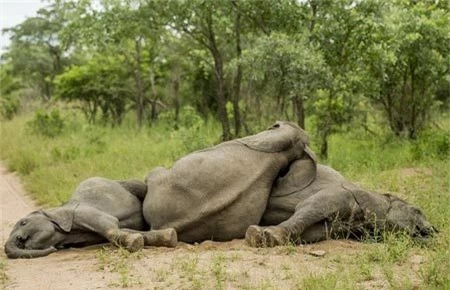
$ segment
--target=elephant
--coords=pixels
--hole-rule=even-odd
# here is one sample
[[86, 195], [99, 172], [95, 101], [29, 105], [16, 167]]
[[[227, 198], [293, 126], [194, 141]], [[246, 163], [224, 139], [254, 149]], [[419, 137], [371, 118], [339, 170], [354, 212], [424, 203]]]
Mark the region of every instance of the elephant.
[[437, 232], [436, 228], [429, 223], [420, 209], [395, 196], [366, 190], [346, 180], [340, 173], [328, 166], [317, 164], [315, 157], [307, 160], [299, 160], [292, 163], [286, 175], [280, 178], [275, 182], [265, 211], [259, 225], [251, 225], [246, 232], [245, 239], [248, 244], [255, 247], [285, 245], [289, 243], [312, 243], [332, 238], [353, 238], [360, 239], [370, 237], [380, 238], [384, 232], [404, 232], [415, 238], [426, 238]]
[[34, 211], [18, 221], [13, 228], [11, 233], [5, 244], [4, 250], [8, 258], [35, 258], [48, 255], [60, 249], [70, 247], [78, 247], [101, 243], [108, 241], [123, 247], [132, 252], [142, 249], [145, 244], [159, 245], [171, 247], [175, 246], [177, 242], [176, 232], [172, 229], [148, 232], [148, 227], [142, 215], [142, 201], [148, 188], [144, 182], [136, 180], [115, 181], [100, 177], [94, 177], [81, 182], [72, 195], [71, 199], [61, 206], [43, 210]]
[[228, 241], [233, 239], [244, 238], [247, 228], [251, 225], [259, 222], [264, 212], [273, 184], [277, 178], [285, 173], [291, 163], [297, 160], [310, 160], [313, 153], [308, 145], [308, 138], [305, 132], [295, 123], [284, 121], [278, 121], [266, 130], [254, 135], [221, 143], [213, 147], [191, 153], [180, 159], [169, 169], [158, 167], [149, 172], [145, 179], [148, 189], [143, 204], [143, 215], [152, 230], [158, 230], [172, 228], [176, 230], [179, 241], [190, 243], [201, 242], [205, 240]]

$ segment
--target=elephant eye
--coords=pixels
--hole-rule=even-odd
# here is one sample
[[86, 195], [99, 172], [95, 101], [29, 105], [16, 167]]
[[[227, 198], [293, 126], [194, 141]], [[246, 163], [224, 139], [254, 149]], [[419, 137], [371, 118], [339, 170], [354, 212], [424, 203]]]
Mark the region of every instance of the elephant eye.
[[24, 220], [20, 222], [20, 226], [24, 226], [28, 223], [26, 222], [28, 221]]
[[413, 211], [415, 215], [422, 215], [422, 211], [418, 208], [414, 208]]

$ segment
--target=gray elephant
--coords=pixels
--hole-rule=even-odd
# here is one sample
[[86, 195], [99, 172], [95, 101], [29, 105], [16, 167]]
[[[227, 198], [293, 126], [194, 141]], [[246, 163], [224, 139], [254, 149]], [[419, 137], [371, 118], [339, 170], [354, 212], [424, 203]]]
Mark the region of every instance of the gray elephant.
[[143, 214], [147, 223], [151, 225], [152, 230], [174, 228], [180, 241], [191, 243], [207, 240], [226, 241], [237, 238], [243, 238], [248, 227], [259, 222], [264, 212], [274, 181], [288, 169], [290, 164], [296, 160], [310, 160], [313, 153], [308, 146], [307, 134], [297, 125], [290, 122], [276, 122], [272, 127], [255, 135], [222, 143], [214, 147], [192, 153], [178, 160], [170, 169], [156, 168], [147, 175], [146, 180], [148, 191], [143, 203]]
[[147, 186], [143, 182], [135, 180], [121, 181], [115, 181], [104, 178], [94, 177], [84, 181], [77, 187], [70, 200], [62, 206], [44, 210], [39, 210], [31, 213], [16, 223], [5, 245], [5, 252], [8, 258], [33, 258], [45, 256], [62, 248], [91, 245], [108, 241], [124, 247], [132, 252], [139, 250], [146, 244], [169, 246], [175, 246], [177, 241], [176, 233], [172, 228], [161, 231], [143, 232], [149, 229], [142, 216], [142, 201], [147, 191]]
[[418, 208], [394, 196], [365, 190], [349, 182], [340, 174], [330, 167], [316, 164], [315, 157], [307, 160], [299, 160], [293, 163], [286, 175], [278, 179], [275, 183], [265, 212], [259, 225], [253, 225], [248, 228], [245, 239], [247, 243], [253, 246], [270, 246], [283, 245], [290, 242], [299, 243], [310, 243], [332, 238], [359, 238], [378, 235], [385, 231], [396, 232], [403, 231], [413, 237], [426, 237], [437, 231], [426, 219], [422, 211]]

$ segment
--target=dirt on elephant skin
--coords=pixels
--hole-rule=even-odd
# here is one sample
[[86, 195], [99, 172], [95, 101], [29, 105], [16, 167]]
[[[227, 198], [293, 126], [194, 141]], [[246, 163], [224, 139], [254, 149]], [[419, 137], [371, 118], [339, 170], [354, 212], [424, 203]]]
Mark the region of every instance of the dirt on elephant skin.
[[[8, 173], [4, 167], [0, 165], [1, 225], [0, 288], [11, 289], [65, 289], [166, 289], [304, 289], [320, 280], [321, 285], [329, 281], [331, 285], [339, 285], [340, 275], [343, 281], [353, 281], [356, 287], [364, 289], [386, 289], [390, 288], [382, 269], [373, 268], [368, 277], [344, 278], [354, 272], [346, 270], [346, 265], [353, 263], [365, 252], [376, 245], [365, 244], [347, 240], [330, 241], [304, 246], [290, 246], [271, 248], [250, 248], [242, 239], [223, 243], [210, 241], [193, 245], [181, 243], [175, 248], [161, 248], [149, 247], [137, 253], [132, 254], [109, 245], [101, 245], [87, 248], [63, 250], [42, 258], [9, 260], [4, 253], [3, 246], [15, 222], [38, 207], [26, 194], [17, 176], [13, 173]], [[421, 256], [415, 256], [413, 261], [402, 270], [404, 275], [415, 284], [419, 283], [416, 269], [421, 262]]]

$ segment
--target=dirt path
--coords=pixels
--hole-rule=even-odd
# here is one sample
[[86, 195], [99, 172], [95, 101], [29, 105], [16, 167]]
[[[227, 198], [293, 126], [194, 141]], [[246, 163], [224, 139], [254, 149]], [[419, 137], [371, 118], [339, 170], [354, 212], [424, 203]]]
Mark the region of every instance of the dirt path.
[[[6, 289], [77, 289], [96, 289], [107, 288], [108, 284], [105, 280], [107, 278], [103, 273], [93, 270], [96, 258], [95, 249], [71, 250], [61, 251], [43, 258], [31, 259], [7, 260], [6, 265], [6, 273], [8, 277], [6, 284]], [[0, 165], [0, 188], [1, 210], [0, 214], [1, 234], [1, 251], [2, 259], [6, 259], [4, 253], [3, 246], [12, 228], [17, 221], [36, 208], [32, 200], [27, 196], [18, 178], [15, 174], [7, 172], [4, 166]]]
[[[330, 241], [304, 246], [290, 246], [267, 249], [257, 249], [249, 247], [241, 240], [222, 243], [208, 241], [198, 245], [189, 245], [181, 243], [174, 249], [151, 247], [137, 253], [131, 254], [123, 250], [107, 245], [88, 248], [63, 250], [42, 258], [11, 260], [6, 259], [3, 246], [15, 222], [37, 207], [26, 195], [16, 175], [8, 172], [0, 163], [0, 181], [1, 211], [0, 215], [1, 237], [0, 262], [6, 265], [7, 280], [4, 285], [0, 284], [0, 288], [13, 289], [66, 289], [163, 289], [303, 289], [316, 280], [323, 284], [323, 279], [330, 279], [330, 284], [345, 269], [347, 263], [357, 261], [363, 252], [373, 246], [352, 241]], [[371, 277], [361, 282], [356, 282], [354, 277], [346, 277], [358, 287], [369, 289], [387, 289], [389, 285], [381, 273], [381, 269], [374, 269], [371, 273]], [[416, 271], [408, 278], [416, 284]]]

